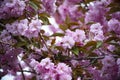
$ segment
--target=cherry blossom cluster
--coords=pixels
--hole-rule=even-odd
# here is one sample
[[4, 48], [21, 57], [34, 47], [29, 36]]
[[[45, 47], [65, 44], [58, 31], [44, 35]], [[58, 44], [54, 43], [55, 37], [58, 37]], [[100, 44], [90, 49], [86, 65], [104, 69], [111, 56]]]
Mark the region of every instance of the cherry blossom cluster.
[[0, 19], [7, 19], [11, 17], [18, 17], [22, 15], [23, 15], [25, 7], [26, 7], [25, 1], [21, 0], [4, 0], [0, 2]]
[[93, 40], [98, 41], [103, 41], [104, 40], [104, 36], [102, 28], [104, 27], [100, 25], [102, 24], [98, 23], [95, 23], [97, 24], [92, 24], [90, 27], [90, 31], [93, 35]]
[[70, 67], [64, 63], [59, 63], [56, 65], [49, 59], [51, 58], [44, 58], [46, 59], [42, 59], [40, 63], [34, 60], [32, 60], [30, 64], [32, 65], [30, 66], [33, 66], [38, 75], [38, 79], [47, 80], [71, 80], [72, 79], [71, 72], [72, 74], [72, 70], [71, 67]]
[[[77, 21], [78, 19], [77, 15], [78, 16], [83, 16], [83, 13], [77, 9], [80, 7], [78, 5], [74, 5], [81, 2], [83, 0], [76, 0], [78, 1], [74, 0], [75, 1], [70, 0], [66, 0], [63, 2], [64, 3], [60, 5], [57, 10], [58, 10], [58, 14], [57, 12], [54, 17], [55, 17], [57, 22], [59, 23], [63, 23], [64, 20], [65, 22], [66, 16], [68, 16], [72, 19], [70, 20]], [[60, 18], [62, 19], [59, 19]]]
[[119, 0], [1, 0], [0, 3], [0, 79], [4, 80], [4, 76], [11, 75], [14, 77], [13, 80], [119, 80], [120, 78], [120, 11]]
[[82, 45], [84, 41], [86, 38], [85, 32], [83, 30], [79, 30], [79, 28], [77, 31], [77, 28], [75, 32], [68, 30], [66, 30], [65, 36], [61, 39], [63, 40], [58, 41], [56, 44], [57, 46], [61, 46], [66, 49], [66, 48], [70, 48], [69, 49], [73, 47], [75, 44], [75, 42], [78, 42], [80, 46], [81, 45]]
[[8, 31], [9, 32], [13, 34], [14, 35], [21, 35], [27, 37], [27, 38], [38, 37], [41, 27], [41, 23], [40, 20], [36, 19], [31, 20], [30, 23], [27, 19], [23, 19], [25, 20], [16, 21], [11, 24], [6, 24], [6, 28]]

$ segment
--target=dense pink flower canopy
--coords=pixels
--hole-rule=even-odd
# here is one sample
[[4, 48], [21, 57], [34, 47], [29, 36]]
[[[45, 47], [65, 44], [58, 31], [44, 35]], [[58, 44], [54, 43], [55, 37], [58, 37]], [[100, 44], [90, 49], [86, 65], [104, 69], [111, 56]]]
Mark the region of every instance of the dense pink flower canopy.
[[1, 0], [0, 3], [0, 80], [5, 80], [5, 76], [11, 75], [13, 77], [12, 80], [120, 80], [120, 5], [120, 0]]

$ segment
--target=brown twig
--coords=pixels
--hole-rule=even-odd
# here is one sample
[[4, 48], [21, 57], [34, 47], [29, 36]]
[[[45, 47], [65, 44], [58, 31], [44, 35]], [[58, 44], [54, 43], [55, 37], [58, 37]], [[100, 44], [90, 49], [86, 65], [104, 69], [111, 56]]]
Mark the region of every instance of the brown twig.
[[[23, 72], [26, 72], [36, 74], [35, 72], [26, 70], [23, 70]], [[22, 71], [17, 71], [20, 72]]]
[[19, 66], [22, 74], [23, 80], [25, 80], [25, 76], [22, 68], [20, 63], [19, 62]]
[[44, 44], [45, 46], [51, 54], [52, 54], [52, 53], [51, 49], [49, 49], [46, 43], [41, 34], [39, 34], [40, 38]]

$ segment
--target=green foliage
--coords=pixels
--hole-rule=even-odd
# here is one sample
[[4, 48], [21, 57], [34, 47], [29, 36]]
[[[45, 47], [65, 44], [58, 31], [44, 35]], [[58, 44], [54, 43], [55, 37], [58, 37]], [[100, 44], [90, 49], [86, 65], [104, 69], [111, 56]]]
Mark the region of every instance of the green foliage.
[[108, 14], [110, 14], [120, 11], [120, 7], [113, 7], [109, 10]]
[[114, 1], [110, 3], [107, 7], [110, 7], [110, 9], [108, 13], [109, 14], [110, 14], [120, 11], [120, 3], [119, 3], [114, 0]]
[[90, 22], [89, 22], [85, 25], [91, 25], [97, 23], [92, 21]]
[[96, 48], [100, 48], [102, 46], [103, 42], [101, 41], [97, 41], [97, 43]]
[[53, 33], [55, 34], [51, 35], [51, 37], [55, 36], [53, 37], [57, 36], [61, 37], [65, 35], [62, 33]]
[[[24, 53], [22, 59], [24, 61], [28, 59], [31, 54], [37, 56], [35, 55], [39, 56], [39, 58], [37, 57], [34, 59], [39, 62], [44, 58], [48, 57], [56, 64], [60, 62], [62, 62], [69, 65], [72, 69], [72, 80], [77, 80], [77, 79], [80, 75], [81, 79], [82, 80], [89, 80], [84, 78], [90, 78], [94, 77], [87, 71], [88, 67], [91, 68], [91, 67], [96, 69], [97, 70], [101, 70], [103, 65], [100, 59], [103, 59], [106, 54], [107, 52], [112, 54], [120, 58], [120, 38], [114, 33], [116, 32], [110, 32], [110, 33], [106, 35], [104, 34], [106, 40], [102, 41], [95, 41], [83, 42], [83, 45], [79, 45], [80, 43], [76, 41], [74, 46], [72, 46], [72, 49], [67, 48], [67, 49], [62, 46], [56, 46], [55, 43], [57, 38], [55, 37], [64, 37], [65, 35], [65, 30], [70, 29], [68, 30], [74, 31], [77, 29], [86, 31], [85, 32], [85, 36], [86, 36], [88, 40], [90, 36], [92, 37], [97, 35], [96, 33], [95, 35], [91, 33], [89, 32], [90, 26], [91, 24], [95, 24], [96, 22], [90, 21], [92, 22], [85, 23], [85, 19], [86, 13], [88, 10], [88, 5], [92, 2], [97, 0], [84, 0], [80, 3], [75, 5], [75, 8], [77, 5], [77, 11], [83, 13], [83, 16], [77, 16], [76, 18], [76, 15], [79, 15], [79, 13], [75, 13], [73, 9], [73, 14], [75, 14], [76, 19], [76, 20], [72, 19], [70, 15], [69, 14], [72, 14], [72, 11], [69, 11], [68, 14], [65, 19], [62, 24], [58, 24], [60, 29], [64, 31], [64, 33], [60, 33], [58, 32], [54, 33], [51, 35], [50, 36], [44, 35], [45, 31], [41, 29], [38, 37], [31, 38], [27, 38], [23, 36], [16, 36], [12, 35], [12, 32], [10, 33], [11, 35], [17, 42], [12, 45], [10, 45], [10, 47], [15, 48], [20, 48], [24, 49]], [[51, 25], [49, 19], [50, 21], [51, 15], [53, 18], [57, 16], [55, 15], [55, 16], [50, 14], [46, 12], [39, 13], [38, 10], [42, 9], [43, 5], [41, 1], [42, 0], [28, 0], [26, 7], [31, 7], [33, 11], [30, 11], [26, 9], [25, 8], [24, 13], [23, 15], [16, 18], [13, 17], [5, 20], [0, 19], [0, 32], [4, 30], [7, 23], [11, 24], [12, 23], [15, 21], [19, 21], [18, 22], [23, 19], [28, 19], [31, 23], [31, 21], [35, 15], [38, 15], [39, 20], [42, 22], [42, 25]], [[111, 14], [116, 12], [120, 11], [120, 4], [118, 0], [113, 0], [113, 2], [107, 6], [105, 7], [110, 9], [108, 13], [102, 17], [104, 17], [109, 21], [112, 18]], [[7, 52], [1, 48], [2, 44], [5, 44], [1, 42], [0, 43], [0, 54], [3, 55]], [[112, 45], [116, 48], [112, 51], [107, 48], [109, 45]], [[71, 60], [75, 60], [79, 62], [78, 63], [77, 65], [73, 65], [73, 63], [71, 63]], [[57, 5], [57, 10], [55, 14], [56, 14], [60, 12], [58, 8], [59, 6], [60, 5], [56, 3]], [[101, 52], [104, 55], [104, 56], [99, 56], [97, 53], [97, 51]], [[36, 80], [36, 74], [29, 80]], [[40, 55], [36, 50], [36, 49], [40, 50]], [[50, 41], [50, 45], [46, 43], [48, 42], [46, 41]], [[100, 11], [102, 7], [100, 4]], [[103, 25], [104, 24], [100, 24], [102, 25], [105, 27], [107, 27]], [[78, 28], [73, 28], [75, 26]], [[99, 23], [99, 19], [97, 22], [98, 23]], [[102, 50], [104, 50], [103, 53], [102, 52]], [[83, 61], [85, 61], [85, 65], [84, 63]], [[90, 35], [88, 34], [92, 34], [93, 35]], [[61, 12], [60, 15], [62, 15]], [[74, 38], [73, 35], [72, 38]], [[43, 49], [46, 48], [46, 50]], [[74, 5], [73, 3], [72, 6]], [[28, 28], [29, 29], [32, 27]], [[104, 27], [103, 30], [104, 32]], [[83, 56], [78, 56], [81, 55]], [[88, 79], [91, 80], [93, 79]], [[63, 1], [65, 0], [61, 0]], [[72, 56], [71, 54], [72, 52]]]
[[51, 45], [54, 45], [56, 40], [57, 39], [52, 39]]
[[39, 19], [43, 21], [43, 25], [49, 25], [50, 24], [49, 19], [48, 20], [49, 15], [45, 13], [41, 13], [37, 16], [39, 16]]
[[45, 35], [42, 35], [43, 39], [46, 41], [50, 39], [50, 37]]
[[59, 62], [63, 62], [70, 59], [68, 58], [70, 57], [63, 55], [61, 54], [63, 53], [59, 53], [54, 56], [55, 57], [55, 61], [56, 60]]
[[78, 55], [79, 53], [90, 54], [88, 55], [92, 57], [97, 56], [96, 53], [92, 52], [95, 50], [101, 47], [103, 43], [102, 41], [96, 41], [98, 42], [94, 41], [88, 41], [90, 42], [86, 43], [86, 45], [79, 47], [81, 46], [76, 46], [71, 49], [71, 52], [72, 50], [73, 54]]
[[78, 19], [83, 23], [84, 23], [85, 19], [84, 21], [84, 17]]
[[55, 49], [62, 51], [64, 51], [64, 48], [60, 46], [55, 46]]
[[84, 3], [89, 3], [94, 1], [96, 0], [83, 0], [86, 2]]
[[62, 24], [58, 26], [60, 27], [59, 28], [63, 30], [64, 31], [68, 29], [68, 26], [64, 24], [65, 25]]
[[43, 22], [44, 26], [45, 25], [51, 24], [49, 22], [49, 19], [45, 16], [39, 16], [39, 17]]
[[79, 48], [78, 47], [74, 47], [70, 50], [76, 55], [80, 54], [79, 53]]
[[29, 1], [29, 5], [37, 12], [38, 8], [39, 9], [37, 5], [32, 1]]
[[96, 49], [97, 43], [96, 41], [89, 41], [84, 47], [87, 51], [87, 53], [91, 53], [92, 51]]
[[22, 36], [14, 36], [14, 37], [17, 41], [18, 42], [14, 44], [13, 47], [17, 47], [15, 48], [21, 47], [27, 51], [28, 50], [29, 50], [30, 41], [26, 38]]
[[115, 36], [111, 36], [113, 37], [109, 37], [109, 38], [105, 40], [105, 44], [106, 43], [113, 41], [117, 41], [115, 42], [120, 41], [120, 38]]

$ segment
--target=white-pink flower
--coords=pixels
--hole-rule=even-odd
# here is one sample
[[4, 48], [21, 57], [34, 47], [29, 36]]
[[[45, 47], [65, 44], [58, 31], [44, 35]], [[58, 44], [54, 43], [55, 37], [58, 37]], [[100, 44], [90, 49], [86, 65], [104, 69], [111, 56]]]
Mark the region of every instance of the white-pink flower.
[[113, 31], [118, 34], [120, 34], [120, 22], [116, 19], [112, 18], [114, 19], [111, 19], [108, 23], [108, 31]]
[[62, 76], [61, 74], [59, 80], [72, 80], [72, 79], [71, 75], [66, 74], [62, 74]]
[[64, 63], [59, 63], [56, 65], [49, 59], [51, 58], [44, 58], [46, 59], [42, 59], [40, 63], [36, 63], [36, 61], [34, 60], [32, 60], [31, 64], [33, 64], [32, 67], [34, 64], [34, 69], [38, 75], [38, 79], [47, 80], [72, 80], [72, 71], [71, 67], [70, 67]]
[[76, 42], [84, 42], [82, 41], [86, 39], [86, 37], [85, 32], [82, 30], [77, 30], [79, 29], [75, 30], [75, 32], [73, 34], [73, 38], [75, 41]]
[[97, 33], [102, 30], [103, 25], [102, 27], [100, 23], [95, 23], [97, 24], [92, 24], [90, 27], [90, 32]]
[[54, 67], [54, 63], [51, 62], [50, 58], [46, 58], [42, 60], [41, 60], [40, 64], [41, 66], [46, 68], [47, 69]]
[[8, 31], [9, 32], [13, 34], [14, 35], [20, 35], [24, 36], [28, 38], [37, 37], [39, 36], [39, 33], [41, 28], [41, 24], [40, 20], [36, 19], [30, 21], [30, 22], [26, 19], [22, 19], [24, 20], [16, 21], [10, 24], [6, 24], [6, 28]]
[[56, 70], [57, 70], [59, 74], [61, 74], [65, 73], [70, 74], [72, 72], [71, 67], [70, 67], [64, 63], [58, 63], [57, 66]]
[[62, 46], [66, 49], [67, 48], [72, 48], [74, 46], [75, 42], [73, 38], [73, 37], [68, 36], [64, 36], [60, 42], [60, 46]]

